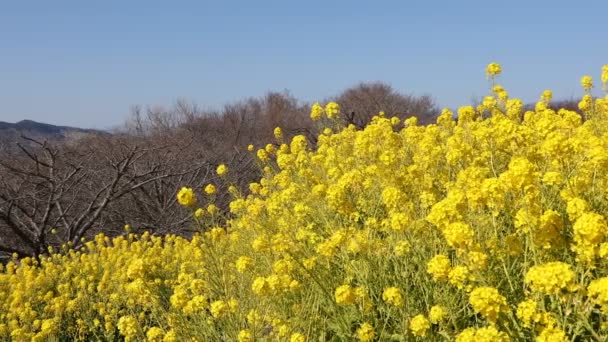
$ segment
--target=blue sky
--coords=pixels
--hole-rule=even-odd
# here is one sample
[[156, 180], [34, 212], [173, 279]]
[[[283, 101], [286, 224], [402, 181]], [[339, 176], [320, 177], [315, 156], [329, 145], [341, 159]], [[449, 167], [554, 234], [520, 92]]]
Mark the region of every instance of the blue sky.
[[569, 98], [582, 95], [578, 80], [585, 74], [593, 75], [598, 84], [601, 66], [608, 63], [608, 1], [435, 1], [182, 1], [71, 1], [0, 1], [0, 121], [14, 122], [26, 118], [50, 123], [84, 127], [107, 128], [120, 124], [127, 118], [131, 105], [171, 106], [179, 97], [190, 100], [205, 108], [216, 108], [228, 102], [246, 97], [263, 95], [266, 91], [288, 89], [293, 95], [305, 101], [321, 100], [361, 81], [385, 81], [404, 93], [431, 94], [442, 107], [458, 107], [486, 94], [488, 86], [484, 73], [485, 64], [496, 60], [504, 66], [500, 82], [513, 95], [533, 102], [543, 89], [553, 89], [555, 98]]

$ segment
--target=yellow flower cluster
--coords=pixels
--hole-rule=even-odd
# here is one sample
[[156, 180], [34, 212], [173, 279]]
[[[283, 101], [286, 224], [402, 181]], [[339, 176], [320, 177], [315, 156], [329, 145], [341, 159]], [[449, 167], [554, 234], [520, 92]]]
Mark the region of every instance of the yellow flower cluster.
[[550, 262], [545, 264], [534, 266], [530, 268], [525, 277], [525, 283], [528, 284], [533, 291], [544, 294], [557, 294], [561, 291], [572, 285], [576, 274], [572, 271], [571, 266], [562, 262]]
[[455, 342], [506, 342], [510, 341], [509, 337], [505, 332], [499, 331], [496, 327], [492, 326], [476, 329], [472, 328], [468, 328], [459, 334], [456, 338]]
[[224, 176], [226, 175], [228, 171], [228, 167], [224, 164], [221, 164], [217, 167], [216, 172], [219, 176]]
[[415, 336], [423, 337], [426, 336], [428, 330], [431, 326], [430, 322], [429, 321], [425, 316], [420, 314], [412, 318], [412, 319], [409, 326], [412, 333]]
[[[97, 340], [204, 341], [407, 340], [506, 341], [510, 339], [548, 341], [608, 339], [608, 128], [608, 98], [584, 93], [582, 112], [551, 108], [552, 93], [545, 91], [531, 110], [496, 84], [480, 106], [441, 111], [435, 124], [420, 126], [414, 118], [403, 120], [379, 113], [364, 129], [340, 126], [338, 104], [313, 105], [311, 115], [322, 127], [316, 146], [310, 146], [305, 136], [295, 136], [288, 142], [281, 129], [274, 132], [278, 141], [258, 149], [248, 147], [265, 172], [244, 196], [226, 183], [200, 189], [181, 188], [176, 200], [192, 213], [201, 231], [190, 238], [126, 234], [113, 238], [100, 235], [73, 250], [66, 247], [35, 259], [12, 260], [0, 270], [0, 340]], [[226, 218], [212, 201], [216, 196], [202, 196], [197, 204], [198, 191], [213, 195], [218, 189], [228, 188], [233, 196]], [[217, 182], [229, 183], [228, 169], [219, 165]], [[486, 69], [493, 82], [503, 69], [496, 63]], [[608, 78], [603, 68], [602, 83]]]
[[374, 329], [372, 325], [366, 322], [367, 323], [363, 323], [357, 330], [356, 333], [360, 342], [369, 342], [373, 341], [376, 334]]
[[429, 314], [429, 318], [432, 324], [438, 324], [445, 319], [448, 313], [446, 311], [442, 306], [434, 305], [436, 306], [431, 307]]
[[403, 304], [403, 297], [402, 292], [399, 288], [393, 287], [389, 287], [384, 290], [382, 297], [385, 302], [391, 305], [397, 306], [402, 306]]
[[476, 313], [479, 313], [493, 323], [497, 320], [500, 313], [508, 311], [506, 299], [505, 297], [501, 295], [497, 289], [492, 287], [480, 287], [473, 290], [470, 295], [469, 301]]
[[490, 63], [486, 68], [486, 74], [488, 77], [492, 77], [492, 78], [498, 75], [502, 72], [502, 67], [500, 64], [496, 63]]
[[[311, 111], [310, 116], [312, 120], [316, 121], [321, 119], [325, 115], [328, 119], [332, 120], [336, 120], [339, 116], [340, 112], [340, 105], [335, 102], [330, 102], [326, 104], [325, 108], [318, 103], [313, 103]], [[278, 140], [277, 131], [275, 129], [275, 136]]]
[[450, 261], [447, 256], [443, 255], [444, 254], [440, 254], [435, 256], [428, 262], [427, 267], [427, 272], [430, 273], [435, 281], [438, 281], [447, 279], [451, 268]]
[[544, 329], [543, 329], [536, 339], [537, 342], [565, 342], [569, 341], [569, 340], [564, 331], [558, 328], [554, 327], [548, 327]]
[[587, 75], [586, 75], [581, 78], [581, 85], [585, 91], [590, 91], [593, 86], [593, 81], [591, 76]]
[[195, 205], [197, 200], [194, 192], [192, 188], [182, 187], [178, 193], [177, 196], [177, 201], [182, 205], [188, 207], [194, 206]]
[[355, 290], [348, 285], [342, 285], [335, 290], [335, 299], [336, 303], [344, 305], [352, 304], [355, 302], [356, 298], [356, 294]]
[[589, 297], [593, 298], [594, 302], [602, 306], [602, 310], [605, 314], [608, 313], [608, 277], [601, 277], [603, 278], [596, 279], [591, 282], [588, 287], [588, 293]]

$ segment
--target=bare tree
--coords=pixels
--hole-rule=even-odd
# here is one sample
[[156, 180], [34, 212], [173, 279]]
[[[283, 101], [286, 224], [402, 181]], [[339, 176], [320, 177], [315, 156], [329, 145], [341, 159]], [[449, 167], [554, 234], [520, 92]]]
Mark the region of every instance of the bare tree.
[[[129, 138], [96, 136], [82, 141], [78, 146], [55, 145], [27, 138], [36, 147], [29, 147], [18, 143], [20, 153], [5, 155], [0, 158], [0, 229], [3, 233], [0, 242], [0, 251], [25, 255], [35, 255], [45, 252], [47, 247], [66, 242], [76, 245], [91, 231], [98, 231], [111, 221], [108, 215], [108, 208], [129, 194], [151, 187], [168, 178], [177, 178], [200, 173], [204, 166], [197, 162], [178, 169], [171, 167], [170, 159], [163, 160], [161, 156], [175, 154], [171, 146], [158, 144], [152, 145]], [[175, 189], [163, 189], [169, 194], [175, 195]]]
[[434, 117], [438, 114], [438, 110], [433, 100], [430, 96], [426, 95], [418, 97], [404, 94], [398, 92], [389, 85], [381, 82], [373, 82], [371, 83], [361, 83], [345, 90], [333, 100], [340, 104], [342, 112], [347, 122], [353, 124], [359, 128], [363, 128], [370, 120], [374, 116], [382, 111], [391, 116], [397, 116], [401, 118], [417, 117], [422, 124], [433, 122]]

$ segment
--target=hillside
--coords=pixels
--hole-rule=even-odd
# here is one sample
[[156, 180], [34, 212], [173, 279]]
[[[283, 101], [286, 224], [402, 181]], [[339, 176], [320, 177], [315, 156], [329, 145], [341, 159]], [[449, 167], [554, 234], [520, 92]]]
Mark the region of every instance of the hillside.
[[28, 120], [23, 120], [16, 123], [11, 123], [0, 121], [0, 144], [8, 144], [22, 140], [22, 136], [42, 141], [58, 141], [78, 139], [89, 134], [110, 134], [102, 131], [65, 126], [60, 126]]

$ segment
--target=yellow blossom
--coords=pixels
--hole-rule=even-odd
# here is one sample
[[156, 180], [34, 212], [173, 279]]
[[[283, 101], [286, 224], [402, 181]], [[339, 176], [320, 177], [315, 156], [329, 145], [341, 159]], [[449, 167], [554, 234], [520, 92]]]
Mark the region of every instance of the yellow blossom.
[[211, 303], [210, 307], [210, 311], [213, 317], [216, 318], [220, 318], [226, 315], [230, 310], [229, 311], [229, 306], [225, 301], [219, 300], [220, 301], [215, 301]]
[[164, 338], [164, 333], [162, 329], [158, 327], [150, 327], [146, 333], [147, 340], [151, 342], [162, 342]]
[[364, 342], [369, 342], [373, 341], [376, 334], [374, 329], [372, 325], [366, 322], [365, 322], [357, 329], [356, 333], [359, 340], [359, 341]]
[[280, 127], [276, 127], [273, 132], [274, 135], [277, 140], [282, 140], [283, 138], [283, 132], [281, 128]]
[[548, 326], [542, 330], [540, 334], [536, 337], [536, 342], [567, 342], [571, 340], [566, 336], [565, 332], [557, 327], [552, 326]]
[[396, 287], [390, 287], [385, 289], [382, 295], [382, 299], [387, 303], [391, 305], [396, 306], [398, 307], [403, 305], [403, 297], [401, 289], [400, 289]]
[[551, 262], [531, 267], [526, 274], [525, 279], [525, 283], [534, 291], [544, 294], [557, 294], [564, 289], [571, 285], [575, 277], [574, 273], [569, 265], [562, 262]]
[[306, 340], [305, 336], [303, 334], [299, 333], [293, 333], [290, 337], [289, 342], [305, 342]]
[[442, 321], [444, 320], [448, 313], [447, 312], [442, 306], [436, 305], [432, 307], [431, 308], [429, 312], [429, 319], [432, 324], [438, 324]]
[[472, 328], [468, 328], [461, 332], [456, 338], [456, 342], [506, 342], [510, 341], [508, 335], [504, 332], [499, 331], [495, 326], [490, 326], [477, 329]]
[[247, 271], [252, 267], [254, 263], [252, 258], [246, 256], [242, 256], [237, 259], [236, 264], [236, 268], [238, 272], [243, 273]]
[[354, 290], [351, 286], [347, 285], [342, 285], [335, 289], [335, 299], [336, 303], [343, 305], [347, 305], [352, 304], [355, 302], [356, 298], [356, 294]]
[[469, 301], [475, 311], [480, 314], [491, 322], [495, 322], [497, 319], [500, 313], [506, 312], [507, 306], [506, 298], [500, 294], [496, 288], [490, 287], [478, 287], [470, 293]]
[[118, 321], [117, 326], [121, 334], [127, 338], [132, 338], [138, 335], [139, 331], [139, 324], [136, 318], [132, 316], [122, 316]]
[[312, 106], [311, 114], [310, 115], [311, 119], [315, 121], [320, 119], [323, 115], [325, 113], [323, 107], [318, 103], [314, 103]]
[[446, 280], [448, 276], [451, 267], [450, 262], [447, 256], [441, 254], [435, 256], [428, 262], [427, 267], [427, 272], [431, 274], [436, 282], [437, 281]]
[[428, 330], [431, 326], [430, 322], [428, 320], [425, 316], [420, 314], [412, 318], [409, 324], [409, 328], [411, 331], [413, 335], [417, 336], [422, 337], [426, 336]]
[[580, 81], [581, 85], [585, 91], [590, 91], [593, 86], [593, 81], [591, 76], [587, 75], [586, 75], [582, 77]]
[[331, 119], [337, 119], [340, 113], [340, 107], [337, 103], [333, 102], [329, 102], [325, 107], [325, 112], [328, 118]]
[[492, 77], [492, 78], [498, 75], [502, 72], [502, 68], [500, 64], [496, 63], [490, 63], [486, 68], [486, 74], [488, 77]]
[[254, 341], [253, 334], [251, 330], [247, 329], [246, 330], [242, 330], [238, 333], [237, 340], [239, 342], [250, 342]]
[[193, 190], [190, 188], [184, 187], [183, 186], [179, 192], [178, 191], [177, 197], [178, 203], [184, 206], [190, 207], [196, 204], [196, 197]]
[[205, 193], [209, 195], [212, 195], [216, 193], [216, 187], [212, 184], [207, 184], [204, 189]]
[[228, 168], [225, 164], [221, 164], [217, 167], [216, 171], [219, 176], [223, 176], [227, 174], [228, 170]]

